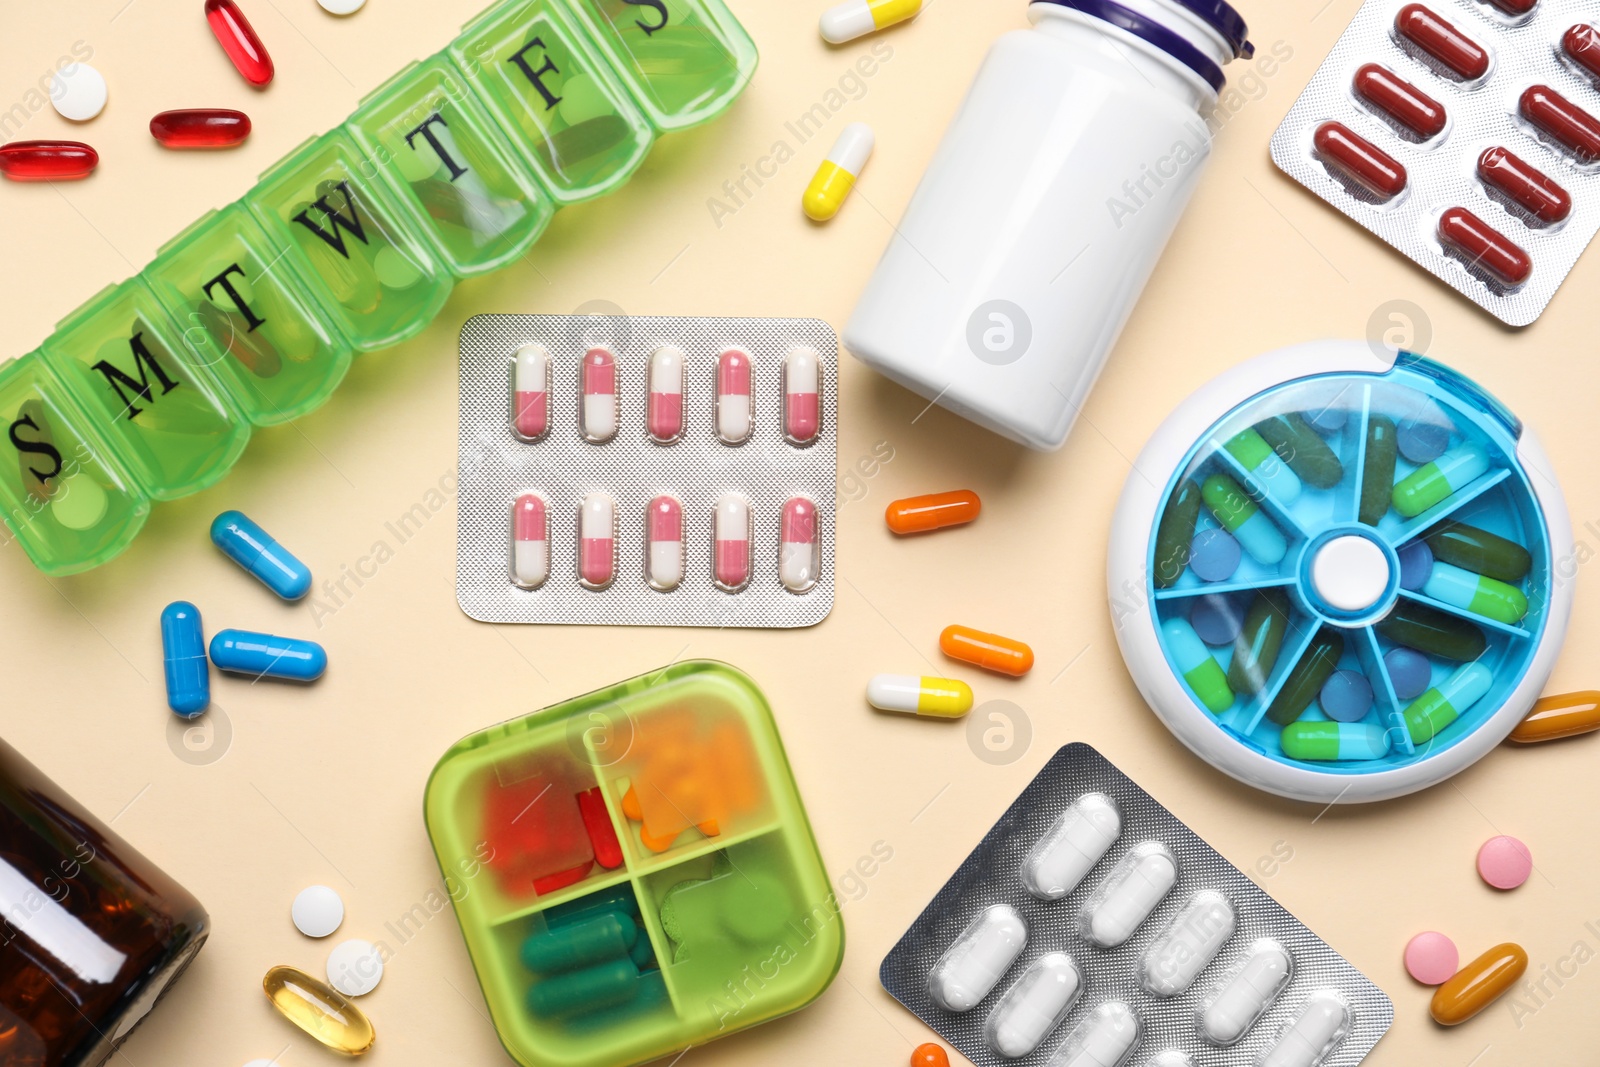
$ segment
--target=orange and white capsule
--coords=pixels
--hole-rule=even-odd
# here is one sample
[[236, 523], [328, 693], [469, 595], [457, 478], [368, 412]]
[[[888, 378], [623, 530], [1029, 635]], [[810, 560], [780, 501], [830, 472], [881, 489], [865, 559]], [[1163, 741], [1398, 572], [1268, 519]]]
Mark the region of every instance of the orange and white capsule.
[[602, 347], [590, 348], [583, 358], [581, 373], [581, 431], [585, 439], [592, 443], [602, 443], [610, 440], [616, 433], [618, 418], [617, 378], [615, 358], [612, 352]]
[[742, 349], [730, 348], [720, 355], [717, 366], [715, 419], [717, 436], [726, 444], [734, 445], [741, 444], [749, 438], [753, 422], [752, 369], [751, 356]]
[[549, 553], [547, 516], [545, 502], [536, 494], [524, 494], [515, 500], [512, 511], [512, 577], [514, 584], [524, 589], [536, 589], [546, 581], [549, 571]]
[[820, 428], [820, 361], [817, 353], [809, 347], [796, 347], [785, 355], [783, 367], [784, 395], [784, 432], [787, 440], [800, 445], [808, 444], [815, 439]]
[[816, 504], [807, 498], [795, 497], [784, 504], [781, 520], [779, 574], [781, 584], [791, 593], [804, 593], [815, 585], [820, 575], [819, 526]]
[[580, 579], [586, 587], [599, 589], [609, 585], [614, 576], [615, 538], [615, 504], [611, 497], [596, 491], [586, 496], [580, 504], [578, 565]]
[[548, 398], [550, 363], [548, 350], [542, 344], [530, 343], [519, 348], [515, 356], [513, 390], [513, 428], [517, 435], [526, 440], [536, 440], [544, 436], [548, 428]]
[[736, 592], [748, 585], [751, 575], [751, 515], [748, 500], [736, 493], [726, 493], [715, 503], [713, 518], [714, 547], [713, 574], [716, 584], [726, 592]]
[[684, 386], [685, 354], [676, 346], [664, 345], [651, 354], [648, 369], [647, 429], [652, 439], [661, 444], [673, 443], [681, 436], [684, 423]]
[[648, 584], [654, 589], [663, 592], [671, 591], [681, 584], [684, 571], [683, 525], [681, 504], [669, 495], [661, 495], [653, 499], [648, 506], [647, 519], [648, 546], [646, 563]]

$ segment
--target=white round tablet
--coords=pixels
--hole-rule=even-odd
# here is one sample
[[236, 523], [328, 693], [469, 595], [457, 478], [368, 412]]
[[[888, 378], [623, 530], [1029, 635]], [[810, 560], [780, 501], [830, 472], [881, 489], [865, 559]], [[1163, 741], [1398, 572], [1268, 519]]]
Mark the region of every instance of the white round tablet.
[[52, 77], [50, 95], [52, 105], [61, 116], [69, 120], [82, 122], [95, 118], [105, 107], [108, 96], [107, 85], [103, 76], [93, 67], [83, 63], [75, 63], [57, 72]]
[[291, 910], [292, 921], [299, 931], [309, 937], [320, 938], [330, 935], [340, 926], [344, 917], [344, 905], [337, 892], [327, 886], [315, 885], [302, 890], [294, 899]]
[[333, 987], [347, 996], [362, 996], [372, 991], [380, 981], [383, 971], [383, 961], [377, 948], [370, 942], [359, 939], [350, 939], [339, 944], [331, 952], [327, 962], [327, 977]]
[[321, 7], [330, 14], [342, 16], [352, 14], [364, 6], [366, 0], [317, 0]]

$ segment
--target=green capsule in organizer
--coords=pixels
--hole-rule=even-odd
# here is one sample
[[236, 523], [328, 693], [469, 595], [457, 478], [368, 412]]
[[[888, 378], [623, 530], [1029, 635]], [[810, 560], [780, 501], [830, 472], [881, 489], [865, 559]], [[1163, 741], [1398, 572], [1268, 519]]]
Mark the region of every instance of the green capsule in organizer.
[[1394, 486], [1392, 500], [1396, 511], [1405, 518], [1412, 518], [1441, 503], [1489, 471], [1490, 461], [1488, 454], [1479, 446], [1468, 444], [1448, 452], [1414, 471]]
[[1506, 538], [1464, 523], [1449, 521], [1424, 534], [1424, 539], [1436, 559], [1474, 573], [1509, 583], [1520, 582], [1532, 568], [1532, 557], [1526, 548]]
[[1526, 596], [1514, 586], [1436, 560], [1421, 592], [1433, 599], [1507, 625], [1517, 625], [1527, 613], [1529, 606]]
[[1426, 691], [1404, 710], [1403, 716], [1412, 741], [1417, 744], [1427, 742], [1444, 730], [1486, 695], [1493, 682], [1493, 673], [1483, 664], [1474, 662], [1464, 665], [1438, 686]]
[[1398, 453], [1397, 429], [1393, 421], [1386, 416], [1373, 413], [1368, 420], [1362, 467], [1358, 517], [1361, 523], [1375, 527], [1389, 510], [1394, 494], [1394, 478]]
[[1318, 489], [1331, 489], [1343, 479], [1343, 467], [1338, 457], [1322, 437], [1299, 412], [1286, 412], [1256, 423], [1255, 429], [1277, 454], [1304, 483]]
[[1266, 712], [1267, 719], [1277, 725], [1284, 726], [1298, 719], [1315, 698], [1336, 668], [1345, 646], [1343, 635], [1332, 627], [1323, 627], [1291, 671]]
[[1417, 602], [1401, 599], [1389, 614], [1377, 623], [1376, 628], [1381, 635], [1398, 644], [1438, 658], [1464, 663], [1478, 660], [1487, 649], [1487, 640], [1481, 629], [1469, 621]]
[[1301, 496], [1302, 486], [1299, 479], [1256, 429], [1245, 429], [1227, 441], [1224, 447], [1248, 473], [1252, 481], [1262, 490], [1270, 493], [1285, 506], [1293, 505]]
[[1280, 736], [1280, 745], [1284, 754], [1290, 758], [1307, 761], [1369, 761], [1384, 758], [1390, 751], [1388, 732], [1381, 726], [1363, 723], [1341, 723], [1330, 721], [1300, 721], [1283, 726]]
[[1239, 635], [1234, 643], [1234, 652], [1227, 674], [1228, 686], [1236, 693], [1254, 694], [1262, 690], [1277, 662], [1288, 627], [1290, 607], [1287, 595], [1280, 589], [1270, 589], [1257, 594], [1247, 614]]
[[1173, 491], [1158, 525], [1153, 564], [1152, 579], [1156, 588], [1169, 588], [1176, 585], [1187, 566], [1198, 519], [1201, 502], [1201, 489], [1192, 479], [1184, 478]]
[[1202, 486], [1203, 499], [1221, 526], [1236, 538], [1245, 552], [1262, 564], [1270, 567], [1279, 563], [1287, 553], [1287, 543], [1284, 535], [1232, 477], [1224, 474], [1213, 474], [1206, 478]]
[[1229, 686], [1227, 674], [1205, 645], [1188, 621], [1181, 618], [1172, 618], [1163, 623], [1162, 631], [1168, 653], [1182, 677], [1203, 705], [1217, 715], [1226, 710], [1234, 703], [1235, 694]]

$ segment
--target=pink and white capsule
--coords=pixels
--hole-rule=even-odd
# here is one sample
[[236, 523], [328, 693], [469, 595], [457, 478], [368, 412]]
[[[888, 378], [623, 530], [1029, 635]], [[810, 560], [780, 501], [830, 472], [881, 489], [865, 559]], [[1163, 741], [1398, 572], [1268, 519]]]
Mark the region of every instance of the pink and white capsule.
[[782, 585], [791, 593], [803, 593], [815, 585], [819, 577], [820, 563], [817, 508], [813, 501], [802, 497], [795, 497], [786, 502], [782, 511], [779, 566], [779, 575]]
[[596, 491], [588, 495], [581, 502], [579, 520], [579, 573], [581, 581], [590, 588], [598, 589], [607, 586], [614, 576], [615, 534], [615, 506], [611, 496]]
[[743, 443], [750, 435], [753, 421], [752, 368], [750, 355], [741, 349], [731, 348], [720, 354], [717, 370], [715, 419], [717, 435], [724, 443], [734, 445]]
[[795, 444], [807, 444], [815, 438], [820, 428], [820, 362], [817, 353], [809, 347], [797, 347], [786, 354], [784, 361], [784, 435]]
[[549, 553], [546, 506], [541, 498], [534, 494], [526, 494], [517, 498], [512, 508], [512, 534], [513, 538], [512, 573], [514, 584], [525, 589], [536, 589], [546, 581], [549, 571]]
[[745, 587], [751, 578], [751, 518], [749, 505], [745, 498], [735, 493], [724, 494], [716, 503], [713, 516], [714, 542], [713, 572], [716, 583], [726, 591], [735, 592]]
[[518, 436], [533, 441], [543, 436], [548, 428], [548, 391], [550, 363], [548, 350], [542, 344], [530, 343], [519, 348], [516, 354], [514, 368], [514, 400], [513, 427]]
[[682, 434], [684, 418], [684, 380], [685, 354], [676, 346], [666, 345], [652, 352], [648, 367], [648, 392], [647, 429], [652, 439], [659, 443], [672, 443]]
[[582, 388], [581, 427], [583, 436], [591, 443], [602, 443], [611, 439], [617, 431], [617, 376], [615, 358], [612, 352], [602, 346], [588, 350], [582, 361]]
[[674, 589], [682, 582], [684, 568], [683, 527], [681, 506], [677, 500], [667, 494], [653, 499], [648, 506], [647, 525], [648, 538], [647, 581], [653, 589], [664, 592]]

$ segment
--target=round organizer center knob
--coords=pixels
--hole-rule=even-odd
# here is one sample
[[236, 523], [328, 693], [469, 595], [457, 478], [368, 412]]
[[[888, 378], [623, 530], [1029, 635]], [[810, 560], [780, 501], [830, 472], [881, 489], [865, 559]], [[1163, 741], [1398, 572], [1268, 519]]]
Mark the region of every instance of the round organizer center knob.
[[1342, 612], [1359, 612], [1374, 606], [1384, 594], [1389, 583], [1390, 569], [1386, 555], [1376, 543], [1360, 535], [1346, 535], [1330, 540], [1318, 550], [1312, 564], [1311, 577], [1316, 592], [1330, 607]]

